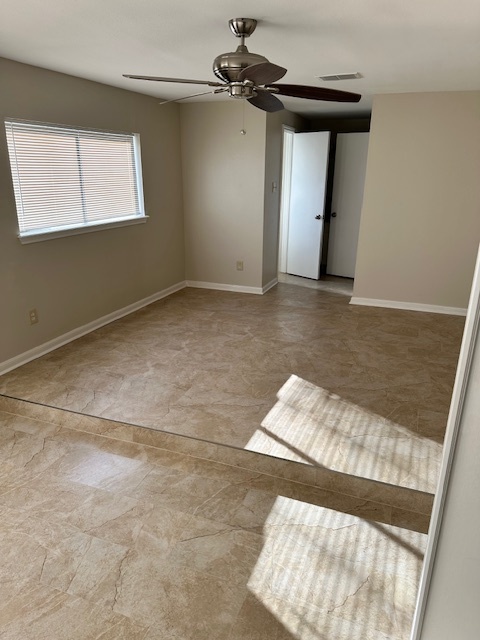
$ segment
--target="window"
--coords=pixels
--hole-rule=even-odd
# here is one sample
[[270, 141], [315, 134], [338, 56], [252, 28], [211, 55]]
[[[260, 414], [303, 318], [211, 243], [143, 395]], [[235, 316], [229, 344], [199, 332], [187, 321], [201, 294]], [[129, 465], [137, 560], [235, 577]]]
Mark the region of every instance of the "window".
[[9, 120], [5, 123], [19, 227], [19, 237], [22, 242], [29, 242], [102, 228], [145, 221], [141, 173], [139, 138], [137, 134], [89, 130], [32, 122]]

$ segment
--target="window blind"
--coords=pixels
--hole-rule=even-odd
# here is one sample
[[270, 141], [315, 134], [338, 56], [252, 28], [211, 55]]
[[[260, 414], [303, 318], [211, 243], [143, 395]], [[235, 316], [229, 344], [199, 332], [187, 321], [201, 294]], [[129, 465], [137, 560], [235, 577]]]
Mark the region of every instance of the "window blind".
[[20, 121], [8, 120], [5, 124], [19, 226], [20, 236], [43, 233], [118, 221], [145, 216], [141, 183], [141, 169], [136, 134], [104, 132]]

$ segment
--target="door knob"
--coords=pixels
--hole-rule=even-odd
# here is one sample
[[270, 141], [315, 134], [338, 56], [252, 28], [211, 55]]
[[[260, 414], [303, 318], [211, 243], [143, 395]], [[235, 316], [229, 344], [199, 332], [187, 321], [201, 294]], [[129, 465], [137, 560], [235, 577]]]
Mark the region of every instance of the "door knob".
[[332, 219], [333, 218], [337, 217], [337, 213], [336, 212], [332, 212], [331, 215]]
[[325, 217], [321, 214], [319, 214], [315, 216], [315, 219], [318, 220], [323, 220], [324, 218]]

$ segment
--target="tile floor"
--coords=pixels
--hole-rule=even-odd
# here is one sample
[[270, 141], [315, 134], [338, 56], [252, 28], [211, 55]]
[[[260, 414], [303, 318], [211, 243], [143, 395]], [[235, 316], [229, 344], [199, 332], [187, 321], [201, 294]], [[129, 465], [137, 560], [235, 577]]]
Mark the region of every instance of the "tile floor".
[[[333, 491], [329, 508], [324, 507], [325, 493], [307, 485], [248, 470], [152, 447], [84, 432], [9, 411], [0, 411], [0, 631], [1, 640], [264, 640], [408, 640], [426, 538], [423, 533], [363, 518], [361, 500], [353, 513], [345, 513], [344, 502], [349, 497]], [[28, 403], [16, 403], [17, 409], [29, 411]]]
[[305, 283], [298, 288], [289, 277], [263, 297], [187, 289], [81, 339], [0, 378], [0, 608], [0, 639], [10, 640], [408, 640], [413, 615], [444, 429], [464, 319], [349, 306], [349, 283]]
[[193, 289], [185, 289], [0, 377], [0, 394], [60, 408], [267, 454], [344, 473], [429, 492], [435, 491], [441, 455], [441, 448], [463, 328], [464, 318], [349, 305], [351, 282], [343, 280], [315, 282], [301, 279], [303, 286], [294, 286], [298, 280], [286, 275], [283, 282], [263, 296]]

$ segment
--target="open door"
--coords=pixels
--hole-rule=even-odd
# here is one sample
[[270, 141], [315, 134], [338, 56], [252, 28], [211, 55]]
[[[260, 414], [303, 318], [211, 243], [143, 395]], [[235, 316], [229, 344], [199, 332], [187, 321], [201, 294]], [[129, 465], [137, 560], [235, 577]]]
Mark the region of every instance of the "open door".
[[366, 171], [369, 134], [368, 132], [338, 134], [336, 142], [335, 163], [332, 202], [332, 210], [328, 242], [327, 273], [331, 275], [354, 278], [355, 271], [357, 250]]
[[293, 134], [292, 164], [290, 188], [290, 200], [288, 210], [288, 217], [286, 244], [286, 272], [290, 274], [318, 280], [320, 275], [320, 264], [324, 219], [324, 210], [330, 139], [330, 132], [307, 132]]

